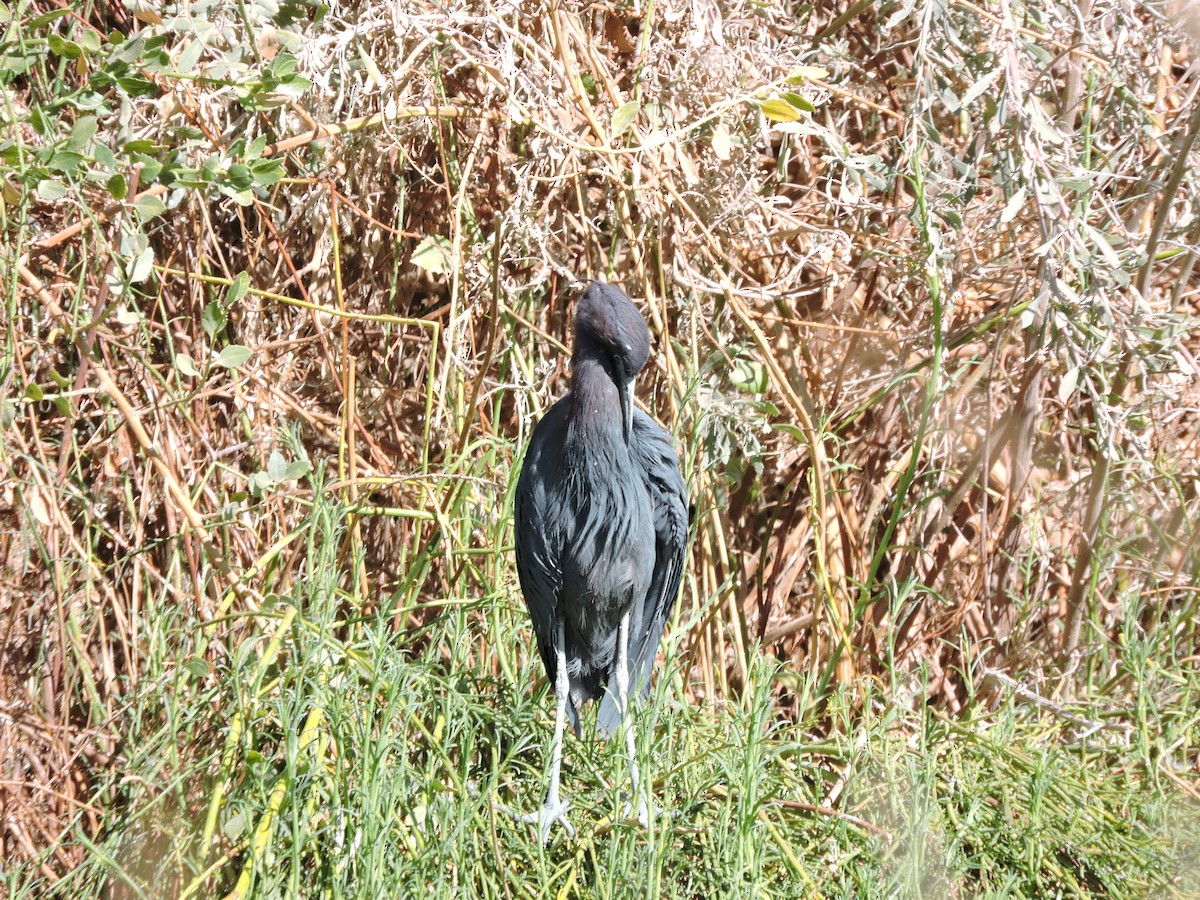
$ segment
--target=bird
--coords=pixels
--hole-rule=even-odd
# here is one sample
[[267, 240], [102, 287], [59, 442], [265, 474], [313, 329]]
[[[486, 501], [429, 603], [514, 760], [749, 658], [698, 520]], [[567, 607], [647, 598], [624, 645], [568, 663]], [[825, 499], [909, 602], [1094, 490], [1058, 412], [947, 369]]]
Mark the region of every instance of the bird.
[[[627, 714], [630, 695], [647, 696], [656, 654], [682, 579], [690, 515], [687, 494], [672, 436], [634, 403], [633, 382], [650, 358], [650, 332], [642, 315], [621, 288], [594, 280], [586, 282], [576, 308], [570, 389], [535, 425], [516, 486], [514, 508], [516, 569], [542, 661], [556, 696], [557, 706], [545, 802], [540, 811], [519, 818], [538, 825], [543, 846], [555, 821], [563, 824], [569, 836], [575, 835], [559, 788], [565, 718], [580, 738], [579, 708], [585, 701], [600, 699], [596, 730], [605, 740], [617, 732]], [[627, 727], [625, 734], [631, 784], [630, 800], [639, 796], [634, 731]], [[646, 822], [644, 801], [637, 816]]]

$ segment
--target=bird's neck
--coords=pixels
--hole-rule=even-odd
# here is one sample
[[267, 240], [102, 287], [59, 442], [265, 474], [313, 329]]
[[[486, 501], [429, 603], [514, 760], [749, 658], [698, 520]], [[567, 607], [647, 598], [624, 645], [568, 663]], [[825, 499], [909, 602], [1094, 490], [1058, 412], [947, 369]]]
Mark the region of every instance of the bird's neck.
[[574, 359], [571, 386], [573, 409], [570, 426], [581, 447], [585, 449], [599, 443], [624, 442], [619, 388], [613, 374], [600, 360], [590, 357], [583, 357]]

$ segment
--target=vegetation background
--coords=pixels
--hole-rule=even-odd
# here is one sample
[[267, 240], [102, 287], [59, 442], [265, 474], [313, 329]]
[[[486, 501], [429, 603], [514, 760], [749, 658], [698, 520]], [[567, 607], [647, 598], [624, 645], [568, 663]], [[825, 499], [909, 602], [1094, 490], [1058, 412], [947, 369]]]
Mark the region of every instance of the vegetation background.
[[[830, 5], [742, 0], [596, 3], [10, 0], [0, 3], [0, 261], [4, 298], [0, 385], [0, 895], [22, 897], [471, 896], [489, 897], [1200, 896], [1200, 388], [1197, 275], [1200, 68], [1182, 25], [1165, 6], [1114, 0], [861, 0]], [[577, 836], [557, 832], [546, 849], [495, 806], [537, 807], [552, 710], [512, 571], [510, 488], [532, 422], [566, 389], [570, 278], [591, 275], [621, 284], [644, 308], [656, 345], [638, 396], [676, 434], [695, 506], [693, 551], [656, 689], [636, 728], [660, 814], [648, 831], [613, 818], [626, 775], [618, 747], [568, 739], [565, 775]]]

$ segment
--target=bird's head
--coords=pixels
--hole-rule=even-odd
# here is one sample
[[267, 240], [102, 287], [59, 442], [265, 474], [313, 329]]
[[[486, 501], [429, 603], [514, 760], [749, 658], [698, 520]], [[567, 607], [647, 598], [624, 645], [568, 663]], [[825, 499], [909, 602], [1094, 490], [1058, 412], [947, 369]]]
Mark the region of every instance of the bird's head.
[[575, 341], [574, 354], [577, 359], [584, 355], [599, 356], [613, 376], [621, 398], [624, 432], [627, 443], [632, 429], [633, 402], [632, 397], [633, 378], [645, 367], [650, 352], [650, 334], [644, 318], [622, 289], [591, 280], [580, 298], [575, 317]]
[[592, 280], [587, 286], [579, 300], [575, 318], [575, 352], [602, 352], [614, 365], [615, 374], [623, 380], [632, 380], [646, 364], [650, 350], [650, 333], [643, 317], [636, 307], [620, 288]]

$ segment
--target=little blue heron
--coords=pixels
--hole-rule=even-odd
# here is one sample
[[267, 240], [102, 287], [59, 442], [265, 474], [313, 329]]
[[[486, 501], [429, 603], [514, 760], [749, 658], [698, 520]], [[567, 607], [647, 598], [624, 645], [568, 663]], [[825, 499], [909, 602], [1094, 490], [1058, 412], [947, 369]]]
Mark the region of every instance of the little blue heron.
[[[535, 426], [515, 494], [515, 541], [518, 575], [545, 669], [558, 699], [547, 795], [541, 811], [521, 818], [538, 824], [542, 843], [557, 820], [573, 835], [559, 788], [565, 718], [580, 736], [579, 706], [589, 699], [602, 698], [596, 724], [602, 738], [615, 734], [625, 717], [631, 690], [646, 695], [657, 649], [681, 582], [689, 513], [684, 485], [671, 435], [633, 404], [633, 380], [649, 359], [651, 335], [641, 314], [620, 288], [592, 281], [577, 304], [570, 390]], [[637, 797], [638, 777], [633, 730], [625, 729], [633, 798]]]

